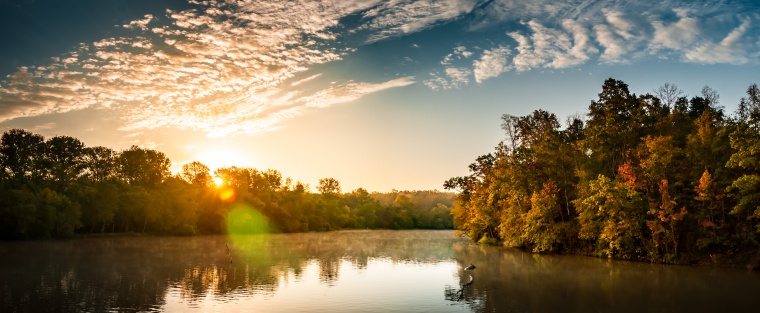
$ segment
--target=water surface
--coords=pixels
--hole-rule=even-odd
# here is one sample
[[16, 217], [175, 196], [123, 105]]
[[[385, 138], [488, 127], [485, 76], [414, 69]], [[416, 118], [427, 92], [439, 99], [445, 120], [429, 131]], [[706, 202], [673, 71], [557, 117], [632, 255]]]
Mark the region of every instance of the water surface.
[[[0, 242], [0, 312], [131, 312], [140, 311], [173, 312], [726, 312], [755, 312], [760, 306], [760, 273], [722, 268], [668, 266], [606, 260], [576, 256], [535, 255], [512, 249], [476, 245], [454, 236], [451, 231], [343, 231], [324, 233], [229, 236], [88, 238], [62, 241]], [[476, 265], [474, 272], [462, 269], [471, 263]], [[462, 287], [471, 279], [473, 284]]]

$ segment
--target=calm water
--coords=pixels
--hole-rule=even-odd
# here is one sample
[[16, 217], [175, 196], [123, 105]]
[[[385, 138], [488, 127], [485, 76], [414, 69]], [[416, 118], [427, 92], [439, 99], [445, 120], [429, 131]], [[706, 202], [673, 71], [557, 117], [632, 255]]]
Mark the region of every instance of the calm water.
[[[533, 255], [513, 249], [478, 246], [453, 236], [451, 231], [346, 231], [324, 233], [235, 236], [94, 238], [63, 241], [0, 242], [0, 312], [125, 312], [144, 311], [177, 312], [760, 312], [760, 273], [728, 269], [668, 266], [612, 261], [585, 257]], [[462, 271], [470, 262], [478, 267], [473, 271]], [[472, 284], [461, 288], [472, 276]]]

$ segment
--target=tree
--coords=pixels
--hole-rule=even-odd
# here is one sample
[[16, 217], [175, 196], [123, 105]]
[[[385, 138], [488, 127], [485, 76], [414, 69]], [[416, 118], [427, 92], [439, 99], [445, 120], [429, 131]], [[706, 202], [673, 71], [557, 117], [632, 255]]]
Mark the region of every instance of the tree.
[[96, 182], [101, 182], [113, 177], [116, 177], [117, 171], [117, 155], [115, 151], [109, 148], [100, 146], [85, 148], [85, 161], [84, 159], [85, 166], [85, 170], [89, 175], [90, 179]]
[[0, 144], [0, 165], [2, 168], [2, 174], [18, 183], [32, 177], [38, 171], [37, 168], [42, 151], [44, 147], [44, 137], [21, 129], [11, 129], [3, 134]]
[[46, 140], [42, 155], [45, 162], [47, 172], [49, 177], [54, 185], [54, 190], [61, 192], [75, 179], [83, 174], [86, 164], [86, 154], [85, 146], [82, 142], [75, 138], [67, 136], [57, 136]]
[[678, 256], [678, 233], [676, 227], [679, 222], [687, 213], [685, 206], [680, 208], [680, 210], [676, 208], [677, 204], [670, 195], [668, 188], [668, 180], [662, 180], [659, 184], [659, 189], [661, 196], [661, 203], [652, 205], [648, 213], [655, 218], [646, 221], [646, 224], [651, 231], [655, 249], [654, 254], [650, 257], [663, 257], [663, 262], [674, 263]]
[[589, 156], [589, 160], [586, 164], [586, 170], [590, 175], [603, 174], [609, 177], [613, 176], [616, 170], [630, 155], [632, 151], [639, 143], [645, 126], [641, 122], [641, 116], [645, 112], [639, 100], [629, 92], [628, 85], [621, 81], [609, 78], [605, 81], [598, 99], [590, 104], [584, 137], [583, 149]]
[[333, 178], [324, 178], [319, 180], [319, 184], [317, 187], [318, 191], [323, 194], [329, 194], [336, 195], [341, 193], [341, 189], [339, 181]]
[[534, 192], [530, 199], [531, 207], [525, 216], [525, 224], [522, 236], [531, 245], [534, 252], [550, 252], [557, 251], [559, 247], [565, 240], [565, 229], [568, 224], [561, 221], [561, 209], [557, 195], [558, 191], [557, 187], [552, 181], [548, 181], [540, 191]]
[[646, 210], [646, 203], [638, 192], [619, 182], [614, 181], [603, 175], [599, 175], [597, 179], [588, 183], [574, 202], [578, 213], [578, 220], [580, 228], [579, 235], [580, 239], [595, 242], [595, 254], [611, 258], [634, 259], [642, 255], [641, 242], [643, 238], [642, 229], [644, 217]]
[[153, 150], [140, 148], [136, 146], [133, 146], [129, 149], [121, 152], [117, 161], [119, 174], [121, 178], [131, 185], [147, 188], [154, 187], [170, 176], [170, 171], [171, 161], [161, 152]]
[[183, 165], [180, 173], [180, 177], [188, 183], [199, 188], [207, 187], [211, 184], [212, 178], [210, 173], [210, 169], [204, 164], [198, 161], [194, 161]]
[[672, 107], [675, 103], [678, 98], [684, 93], [676, 84], [669, 83], [665, 83], [654, 91], [656, 96], [665, 103], [668, 107]]

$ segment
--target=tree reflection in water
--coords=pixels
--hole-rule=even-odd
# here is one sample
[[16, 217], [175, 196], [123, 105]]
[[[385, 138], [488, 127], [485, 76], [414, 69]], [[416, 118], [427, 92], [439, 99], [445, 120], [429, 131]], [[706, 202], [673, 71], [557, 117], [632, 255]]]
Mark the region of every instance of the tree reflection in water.
[[[760, 288], [760, 273], [722, 268], [675, 266], [609, 260], [583, 256], [531, 254], [517, 249], [479, 245], [463, 242], [454, 244], [455, 259], [461, 264], [478, 263], [474, 283], [465, 289], [463, 302], [467, 302], [473, 312], [745, 312], [756, 311], [760, 304], [756, 293]], [[447, 288], [446, 299], [456, 299], [454, 293], [459, 290]], [[462, 278], [468, 275], [460, 271]]]
[[281, 283], [289, 283], [289, 279], [299, 279], [307, 267], [316, 264], [319, 271], [319, 282], [332, 286], [339, 279], [341, 262], [348, 262], [359, 270], [366, 268], [371, 259], [384, 258], [396, 262], [418, 262], [422, 263], [450, 261], [453, 254], [452, 243], [460, 240], [451, 236], [451, 232], [421, 231], [396, 232], [390, 231], [343, 231], [326, 233], [183, 237], [134, 237], [92, 238], [61, 241], [7, 242], [0, 244], [0, 307], [1, 312], [36, 312], [127, 311], [160, 311], [166, 303], [167, 290], [178, 290], [178, 297], [189, 304], [210, 295], [221, 298], [244, 294], [253, 295], [265, 295], [274, 293]]

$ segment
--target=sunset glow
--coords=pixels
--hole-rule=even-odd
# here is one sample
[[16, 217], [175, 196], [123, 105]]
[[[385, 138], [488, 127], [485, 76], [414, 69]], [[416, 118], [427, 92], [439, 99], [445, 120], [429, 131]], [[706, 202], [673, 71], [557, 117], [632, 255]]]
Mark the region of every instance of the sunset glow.
[[194, 159], [201, 162], [207, 166], [208, 166], [212, 174], [213, 174], [216, 169], [233, 166], [242, 167], [255, 167], [258, 165], [252, 160], [253, 153], [249, 152], [244, 152], [238, 149], [212, 144], [211, 147], [205, 148], [204, 146], [204, 151], [196, 155]]

